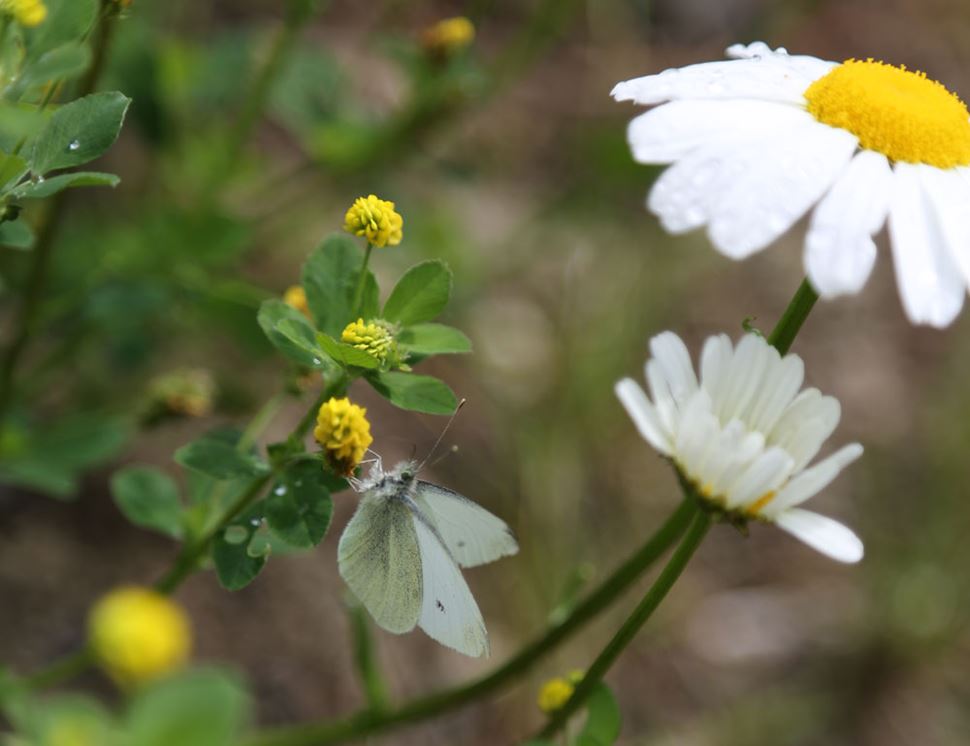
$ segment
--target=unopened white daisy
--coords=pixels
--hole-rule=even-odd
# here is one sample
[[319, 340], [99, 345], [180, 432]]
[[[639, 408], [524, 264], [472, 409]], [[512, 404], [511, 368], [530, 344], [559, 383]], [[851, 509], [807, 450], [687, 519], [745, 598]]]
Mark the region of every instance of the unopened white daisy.
[[697, 64], [619, 83], [611, 94], [618, 100], [658, 106], [631, 121], [628, 137], [636, 161], [671, 165], [655, 184], [646, 202], [668, 231], [680, 233], [704, 226], [717, 250], [737, 260], [765, 248], [813, 208], [804, 254], [806, 274], [822, 298], [858, 292], [870, 275], [877, 254], [873, 237], [887, 223], [899, 290], [906, 313], [914, 323], [946, 327], [960, 311], [970, 278], [970, 116], [960, 98], [923, 74], [871, 60], [837, 63], [806, 56], [793, 56], [760, 43], [729, 47], [730, 60]]
[[658, 452], [671, 459], [683, 478], [708, 505], [733, 523], [743, 524], [752, 519], [773, 523], [818, 551], [838, 561], [852, 563], [863, 558], [863, 545], [854, 533], [837, 521], [797, 507], [829, 484], [842, 469], [861, 455], [862, 446], [853, 442], [812, 466], [808, 466], [841, 419], [839, 401], [812, 388], [801, 390], [805, 368], [800, 357], [792, 353], [783, 357], [760, 336], [748, 333], [735, 348], [726, 334], [708, 338], [703, 348], [699, 382], [686, 347], [678, 336], [667, 331], [650, 340], [651, 357], [645, 367], [651, 398], [630, 378], [616, 384], [616, 393], [642, 435]]

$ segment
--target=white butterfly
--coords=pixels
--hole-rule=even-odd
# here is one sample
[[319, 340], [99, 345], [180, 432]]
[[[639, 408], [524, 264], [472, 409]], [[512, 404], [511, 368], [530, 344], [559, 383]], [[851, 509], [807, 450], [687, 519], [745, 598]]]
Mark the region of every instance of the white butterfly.
[[489, 643], [482, 616], [459, 568], [481, 565], [518, 552], [518, 545], [507, 524], [460, 494], [416, 478], [419, 468], [414, 461], [403, 461], [386, 474], [378, 463], [369, 480], [360, 487], [364, 492], [357, 509], [341, 537], [338, 549], [339, 571], [345, 582], [382, 628], [394, 633], [405, 633], [419, 625], [431, 638], [472, 658], [489, 654]]

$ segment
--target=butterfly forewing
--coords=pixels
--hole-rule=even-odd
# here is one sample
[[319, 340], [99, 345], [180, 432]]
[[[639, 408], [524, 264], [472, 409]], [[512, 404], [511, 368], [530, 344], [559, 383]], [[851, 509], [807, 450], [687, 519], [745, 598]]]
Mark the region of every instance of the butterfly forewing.
[[414, 628], [422, 614], [422, 563], [415, 524], [410, 510], [404, 502], [370, 493], [363, 496], [355, 513], [340, 539], [338, 550], [338, 562], [340, 574], [353, 592], [381, 627], [393, 633], [407, 632]]
[[425, 481], [417, 481], [414, 500], [436, 529], [448, 550], [462, 567], [472, 567], [494, 561], [502, 557], [516, 554], [518, 550], [517, 542], [506, 523], [469, 499], [455, 492]]
[[413, 513], [413, 523], [421, 556], [423, 594], [419, 622], [422, 629], [433, 639], [466, 655], [477, 657], [490, 653], [486, 629], [479, 609], [453, 557], [443, 543], [437, 531], [419, 511]]

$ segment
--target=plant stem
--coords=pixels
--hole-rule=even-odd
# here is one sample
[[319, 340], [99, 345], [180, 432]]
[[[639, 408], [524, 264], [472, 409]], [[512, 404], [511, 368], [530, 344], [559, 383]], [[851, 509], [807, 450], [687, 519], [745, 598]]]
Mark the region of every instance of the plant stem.
[[802, 282], [786, 309], [768, 338], [768, 343], [773, 346], [783, 355], [788, 352], [795, 338], [819, 297], [806, 277]]
[[353, 601], [348, 610], [353, 636], [354, 660], [365, 692], [368, 708], [373, 711], [385, 710], [388, 700], [386, 687], [375, 654], [368, 612], [360, 603]]
[[685, 497], [677, 509], [640, 549], [612, 574], [561, 622], [553, 626], [542, 636], [528, 644], [511, 659], [491, 673], [469, 683], [418, 699], [395, 709], [380, 711], [366, 709], [341, 721], [280, 728], [255, 735], [246, 742], [246, 746], [323, 746], [347, 741], [382, 732], [403, 724], [418, 722], [457, 708], [497, 689], [526, 673], [533, 665], [584, 626], [630, 587], [654, 561], [678, 539], [699, 511], [693, 497]]
[[288, 397], [287, 391], [281, 391], [270, 397], [253, 417], [243, 432], [237, 445], [237, 449], [244, 452], [249, 450], [263, 431], [267, 427]]
[[[25, 291], [22, 297], [19, 313], [15, 322], [15, 331], [3, 354], [0, 364], [0, 424], [4, 420], [12, 400], [15, 376], [20, 362], [36, 326], [38, 314], [43, 303], [52, 254], [58, 231], [63, 220], [67, 191], [62, 191], [52, 197], [37, 233], [37, 239], [32, 255]], [[112, 19], [104, 13], [100, 13], [92, 65], [79, 88], [79, 96], [82, 97], [94, 91], [103, 68], [111, 38]], [[57, 86], [52, 84], [44, 101], [45, 106]]]
[[353, 315], [356, 319], [360, 312], [360, 306], [369, 266], [370, 257], [373, 249], [373, 246], [369, 240], [366, 247], [362, 265], [352, 303]]
[[32, 689], [44, 689], [83, 672], [92, 664], [94, 656], [90, 648], [85, 647], [68, 656], [59, 659], [49, 666], [25, 678], [23, 682], [26, 687]]
[[626, 647], [631, 643], [641, 628], [652, 615], [680, 576], [710, 527], [711, 519], [708, 513], [698, 511], [687, 533], [667, 564], [642, 600], [594, 661], [564, 706], [555, 712], [539, 735], [538, 739], [549, 738], [563, 727], [573, 713], [580, 707]]

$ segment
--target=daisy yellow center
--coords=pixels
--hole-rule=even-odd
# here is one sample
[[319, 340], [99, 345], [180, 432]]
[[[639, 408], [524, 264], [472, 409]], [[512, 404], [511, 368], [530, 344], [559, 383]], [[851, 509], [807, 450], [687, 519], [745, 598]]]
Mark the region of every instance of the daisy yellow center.
[[849, 60], [812, 83], [805, 92], [809, 112], [820, 122], [849, 131], [858, 137], [861, 147], [881, 153], [896, 162], [921, 163], [944, 169], [970, 165], [970, 115], [964, 102], [940, 83], [928, 78], [923, 74], [871, 60]]

